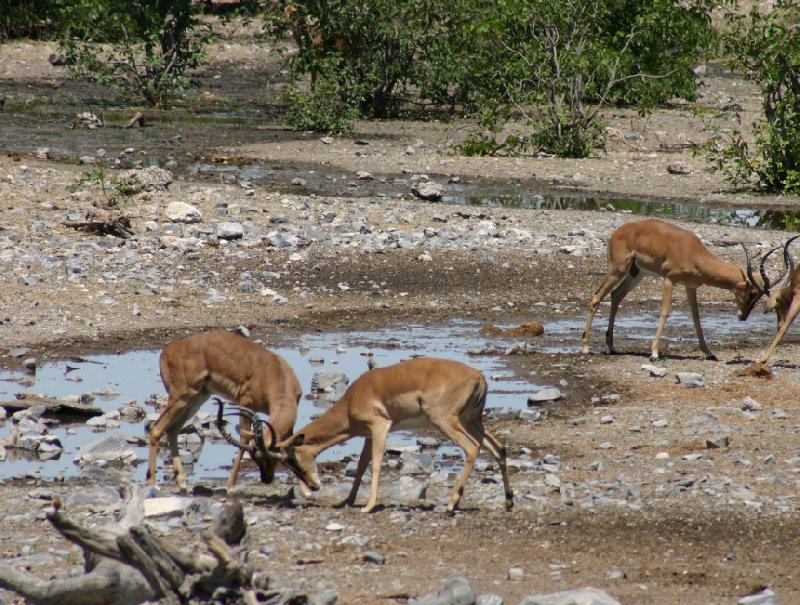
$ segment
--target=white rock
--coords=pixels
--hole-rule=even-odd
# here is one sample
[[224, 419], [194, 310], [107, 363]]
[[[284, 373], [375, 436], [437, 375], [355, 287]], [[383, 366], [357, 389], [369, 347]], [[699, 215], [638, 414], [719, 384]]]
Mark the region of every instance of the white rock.
[[170, 221], [178, 223], [197, 223], [202, 221], [202, 214], [199, 209], [187, 203], [178, 201], [175, 201], [168, 204], [165, 210], [165, 214]]
[[145, 517], [153, 517], [169, 515], [182, 515], [191, 502], [190, 498], [175, 496], [168, 496], [170, 497], [152, 498], [144, 499], [144, 511]]

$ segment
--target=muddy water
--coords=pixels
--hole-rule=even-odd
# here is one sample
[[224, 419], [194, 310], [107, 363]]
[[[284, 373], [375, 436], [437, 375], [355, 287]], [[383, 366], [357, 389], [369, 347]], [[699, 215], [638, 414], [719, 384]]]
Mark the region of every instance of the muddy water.
[[[536, 376], [516, 378], [505, 367], [505, 352], [516, 340], [486, 335], [476, 321], [456, 320], [445, 325], [404, 325], [373, 332], [317, 334], [284, 341], [271, 348], [286, 358], [295, 370], [305, 393], [309, 392], [313, 373], [323, 370], [343, 372], [352, 381], [367, 369], [367, 354], [371, 354], [377, 365], [384, 366], [418, 355], [445, 357], [462, 361], [483, 371], [489, 380], [490, 391], [487, 402], [488, 410], [518, 410], [527, 407], [527, 396], [551, 384], [536, 383]], [[43, 364], [36, 373], [33, 384], [23, 386], [23, 380], [30, 377], [18, 372], [0, 372], [0, 400], [12, 400], [20, 392], [36, 393], [55, 398], [94, 393], [96, 406], [105, 412], [118, 409], [126, 402], [134, 400], [143, 405], [150, 395], [164, 393], [159, 374], [157, 349], [87, 357], [84, 362], [56, 361]], [[101, 439], [117, 429], [95, 432], [82, 424], [56, 427], [54, 431], [66, 449], [59, 458], [46, 461], [28, 457], [17, 450], [8, 449], [8, 459], [0, 464], [0, 479], [35, 471], [46, 477], [79, 475], [82, 470], [73, 462], [80, 447]], [[772, 316], [754, 315], [744, 328], [730, 312], [705, 312], [701, 318], [712, 350], [730, 343], [764, 338], [775, 329]], [[547, 323], [545, 337], [528, 340], [536, 351], [553, 354], [578, 353], [584, 317], [568, 317]], [[190, 480], [224, 481], [235, 451], [225, 443], [205, 442], [195, 464], [189, 468]], [[628, 314], [624, 311], [617, 317], [616, 338], [633, 341], [625, 348], [648, 350], [658, 318], [656, 313]], [[669, 318], [663, 341], [665, 346], [678, 339], [693, 343], [695, 338], [690, 314], [676, 310]], [[144, 422], [130, 423], [123, 421], [119, 433], [141, 439], [141, 444], [135, 448], [140, 462], [133, 474], [135, 480], [144, 481], [146, 455]], [[355, 439], [323, 453], [320, 460], [337, 460], [360, 451], [362, 440]], [[602, 309], [595, 320], [592, 335], [592, 351], [601, 351], [606, 320]], [[298, 427], [324, 410], [305, 397], [301, 402]], [[416, 435], [397, 433], [390, 436], [390, 445], [400, 446], [415, 443]], [[0, 425], [0, 440], [10, 437], [11, 422]], [[203, 410], [214, 414], [215, 407], [207, 402]], [[569, 384], [558, 386], [569, 392]]]

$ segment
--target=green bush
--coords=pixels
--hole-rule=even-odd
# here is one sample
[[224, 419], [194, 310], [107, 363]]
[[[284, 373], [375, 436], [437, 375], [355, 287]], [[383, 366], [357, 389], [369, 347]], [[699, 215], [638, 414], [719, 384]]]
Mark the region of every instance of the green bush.
[[71, 28], [60, 43], [72, 75], [86, 78], [136, 97], [153, 106], [167, 106], [171, 97], [185, 90], [189, 82], [186, 71], [197, 66], [202, 56], [202, 49], [210, 34], [197, 20], [199, 5], [191, 0], [75, 0], [64, 16]]
[[0, 3], [0, 41], [19, 38], [46, 39], [52, 37], [58, 32], [60, 25], [59, 12], [60, 2], [51, 0], [6, 0]]
[[632, 0], [564, 0], [560, 2], [545, 0], [499, 0], [492, 11], [486, 11], [469, 25], [474, 47], [464, 80], [469, 87], [468, 108], [482, 116], [491, 108], [499, 123], [488, 127], [484, 118], [480, 126], [487, 134], [503, 132], [501, 122], [512, 116], [528, 126], [530, 133], [522, 144], [515, 140], [517, 148], [583, 158], [602, 143], [602, 122], [599, 112], [609, 104], [634, 105], [643, 113], [674, 96], [694, 98], [697, 84], [691, 66], [702, 60], [715, 39], [709, 15], [712, 8], [720, 4], [719, 0], [699, 0], [683, 3], [661, 0], [644, 3]]
[[756, 5], [747, 15], [730, 16], [730, 27], [722, 39], [729, 66], [757, 85], [761, 93], [764, 119], [752, 125], [752, 145], [747, 142], [740, 127], [725, 135], [718, 133], [707, 144], [707, 158], [731, 183], [739, 185], [746, 184], [766, 192], [781, 192], [800, 193], [800, 29], [800, 6], [793, 2], [779, 1], [774, 4], [771, 11], [762, 13]]
[[345, 101], [335, 82], [324, 79], [312, 91], [303, 91], [291, 86], [287, 92], [287, 107], [285, 119], [294, 129], [307, 131], [340, 133], [350, 130], [354, 121], [358, 118], [358, 110], [350, 104]]
[[[289, 31], [299, 50], [290, 59], [292, 89], [297, 91], [308, 76], [312, 77], [309, 97], [294, 97], [309, 101], [322, 81], [329, 83], [314, 104], [322, 112], [331, 105], [330, 93], [339, 94], [339, 105], [357, 108], [362, 117], [380, 118], [416, 109], [446, 108], [452, 112], [463, 112], [475, 119], [476, 129], [459, 148], [466, 153], [521, 153], [535, 150], [582, 158], [602, 143], [601, 109], [611, 103], [634, 105], [643, 113], [672, 97], [694, 98], [698, 86], [691, 68], [715, 42], [709, 11], [726, 0], [652, 0], [646, 3], [635, 0], [449, 0], [286, 0], [267, 13], [267, 30], [280, 40]], [[508, 121], [522, 122], [529, 132], [509, 134]]]

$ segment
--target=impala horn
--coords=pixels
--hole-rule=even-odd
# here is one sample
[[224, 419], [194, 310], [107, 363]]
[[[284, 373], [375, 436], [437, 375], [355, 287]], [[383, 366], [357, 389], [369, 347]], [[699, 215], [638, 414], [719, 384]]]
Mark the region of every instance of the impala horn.
[[[223, 413], [224, 407], [223, 402], [218, 398], [214, 398], [218, 405], [217, 424], [220, 431], [229, 443], [236, 447], [240, 447], [240, 442], [235, 439], [224, 427], [225, 423], [223, 416], [235, 416], [247, 418], [250, 421], [255, 445], [249, 449], [253, 455], [256, 451], [266, 459], [270, 459], [282, 460], [283, 456], [273, 450], [277, 440], [277, 436], [274, 427], [267, 421], [262, 420], [257, 414], [248, 408], [237, 406], [229, 406], [229, 413]], [[263, 435], [264, 431], [264, 425], [270, 431], [270, 442], [268, 446], [265, 442]]]
[[219, 431], [228, 443], [236, 447], [240, 447], [240, 442], [235, 439], [226, 428], [226, 422], [223, 417], [224, 407], [224, 402], [220, 399], [215, 397], [214, 401], [218, 406], [217, 420], [216, 423]]
[[770, 286], [770, 281], [766, 274], [764, 267], [764, 263], [766, 259], [775, 249], [769, 251], [761, 262], [760, 271], [764, 286], [760, 286], [753, 274], [753, 268], [752, 264], [754, 260], [744, 243], [741, 243], [745, 253], [747, 262], [746, 275], [751, 284], [764, 296], [769, 296]]
[[787, 281], [791, 281], [794, 274], [795, 267], [795, 263], [793, 258], [789, 252], [789, 247], [792, 242], [797, 239], [800, 235], [796, 235], [787, 240], [784, 246], [784, 262], [787, 272]]

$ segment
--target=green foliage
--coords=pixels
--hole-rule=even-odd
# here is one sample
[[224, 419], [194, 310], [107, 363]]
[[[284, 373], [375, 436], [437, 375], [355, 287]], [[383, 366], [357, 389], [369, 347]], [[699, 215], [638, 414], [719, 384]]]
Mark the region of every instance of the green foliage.
[[763, 191], [800, 193], [800, 30], [800, 6], [793, 2], [779, 1], [774, 4], [770, 12], [761, 13], [756, 5], [747, 15], [732, 16], [729, 29], [722, 39], [730, 67], [743, 72], [745, 78], [755, 83], [761, 92], [765, 121], [753, 124], [752, 146], [747, 143], [740, 127], [726, 135], [717, 132], [707, 146], [707, 157], [716, 170], [720, 170], [731, 183], [738, 184], [749, 184]]
[[197, 22], [198, 4], [189, 0], [75, 0], [63, 17], [70, 23], [70, 31], [61, 41], [61, 47], [67, 58], [70, 71], [73, 76], [83, 77], [140, 98], [149, 105], [167, 106], [171, 97], [184, 91], [189, 81], [185, 71], [197, 66], [202, 56], [202, 48], [209, 38], [209, 32]]
[[[470, 87], [467, 107], [484, 115], [488, 107], [494, 107], [498, 121], [514, 115], [526, 123], [530, 131], [522, 148], [565, 156], [584, 157], [602, 143], [602, 123], [599, 112], [610, 103], [635, 104], [643, 115], [655, 105], [674, 96], [693, 97], [696, 93], [695, 78], [689, 67], [700, 60], [714, 38], [708, 13], [720, 0], [701, 0], [679, 4], [669, 0], [656, 0], [646, 3], [630, 0], [564, 0], [560, 2], [545, 0], [500, 0], [469, 25], [470, 39], [475, 41], [466, 75]], [[495, 125], [489, 132], [501, 132], [501, 127]]]
[[[412, 87], [422, 86], [424, 92], [430, 62], [444, 63], [443, 52], [450, 52], [443, 40], [456, 32], [447, 26], [453, 19], [454, 3], [441, 0], [294, 0], [276, 3], [277, 7], [267, 13], [266, 30], [279, 40], [289, 31], [299, 51], [291, 57], [290, 65], [295, 82], [305, 75], [311, 75], [314, 88], [320, 81], [331, 80], [334, 88], [342, 93], [342, 102], [356, 107], [362, 116], [381, 118], [397, 114], [400, 108], [412, 98]], [[439, 94], [444, 89], [440, 81], [443, 71], [439, 71], [432, 85]]]
[[355, 107], [344, 100], [346, 96], [342, 94], [335, 81], [325, 80], [318, 83], [312, 91], [302, 91], [292, 86], [287, 92], [287, 108], [285, 119], [293, 127], [298, 130], [341, 133], [350, 130], [354, 121], [358, 116], [358, 111]]
[[[676, 95], [691, 99], [696, 93], [696, 79], [690, 68], [714, 42], [709, 10], [726, 0], [655, 0], [645, 3], [634, 0], [493, 0], [290, 0], [285, 0], [268, 12], [267, 30], [279, 39], [289, 31], [299, 50], [289, 59], [295, 94], [304, 76], [311, 76], [311, 92], [306, 95], [292, 94], [294, 121], [311, 124], [339, 123], [339, 118], [321, 119], [326, 110], [354, 106], [363, 117], [385, 117], [414, 106], [440, 106], [474, 116], [477, 129], [459, 147], [463, 153], [509, 154], [538, 151], [583, 158], [602, 143], [601, 109], [612, 102], [638, 106], [642, 113]], [[509, 133], [508, 121], [523, 122], [528, 132]], [[315, 114], [312, 120], [297, 121], [310, 113]]]
[[0, 3], [0, 41], [19, 38], [47, 39], [57, 33], [60, 23], [58, 16], [61, 2], [50, 0], [6, 0]]
[[99, 157], [95, 169], [83, 174], [72, 184], [66, 188], [71, 192], [80, 191], [95, 188], [99, 188], [106, 208], [112, 208], [118, 205], [124, 197], [130, 196], [132, 192], [127, 190], [113, 179], [108, 179], [104, 158]]

